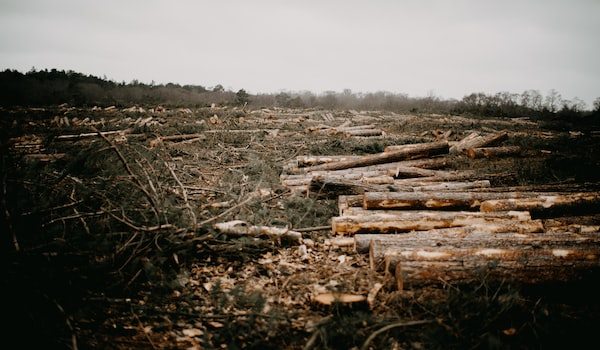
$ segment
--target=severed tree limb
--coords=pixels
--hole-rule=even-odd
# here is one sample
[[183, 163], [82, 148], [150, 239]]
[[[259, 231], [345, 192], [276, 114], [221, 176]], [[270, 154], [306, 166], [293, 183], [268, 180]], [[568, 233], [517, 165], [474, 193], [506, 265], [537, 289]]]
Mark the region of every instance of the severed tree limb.
[[168, 163], [169, 162], [164, 162], [165, 165], [169, 170], [172, 176], [181, 188], [184, 201], [186, 207], [190, 213], [190, 215], [192, 219], [192, 226], [195, 230], [197, 226], [197, 219], [195, 214], [194, 211], [189, 203], [187, 195], [187, 192], [185, 188], [179, 179], [176, 175], [173, 169]]
[[414, 147], [364, 156], [354, 160], [349, 160], [322, 164], [302, 169], [307, 172], [309, 171], [322, 170], [338, 170], [351, 168], [399, 161], [413, 159], [429, 157], [436, 155], [448, 153], [449, 147], [447, 141], [439, 141], [437, 142], [418, 144]]
[[419, 320], [415, 321], [403, 321], [394, 323], [381, 328], [370, 335], [365, 341], [359, 350], [365, 350], [369, 349], [370, 344], [377, 336], [394, 328], [405, 327], [409, 326], [420, 325], [434, 322], [434, 320]]
[[517, 155], [521, 152], [521, 148], [518, 146], [504, 146], [502, 147], [488, 147], [472, 148], [464, 150], [464, 151], [469, 157], [473, 159], [478, 158], [486, 158], [499, 157], [504, 156]]
[[297, 231], [290, 230], [286, 228], [281, 228], [268, 226], [254, 225], [250, 225], [246, 222], [241, 220], [235, 220], [231, 221], [214, 224], [214, 228], [220, 232], [225, 234], [244, 235], [254, 236], [265, 235], [277, 239], [286, 238], [295, 241], [300, 242], [302, 238], [302, 234]]
[[146, 197], [151, 205], [156, 216], [160, 227], [159, 212], [155, 197], [154, 199], [151, 195], [145, 187], [141, 182], [136, 174], [132, 170], [124, 156], [116, 145], [110, 140], [101, 132], [92, 126], [92, 129], [101, 137], [107, 142], [116, 153], [128, 173], [132, 178]]

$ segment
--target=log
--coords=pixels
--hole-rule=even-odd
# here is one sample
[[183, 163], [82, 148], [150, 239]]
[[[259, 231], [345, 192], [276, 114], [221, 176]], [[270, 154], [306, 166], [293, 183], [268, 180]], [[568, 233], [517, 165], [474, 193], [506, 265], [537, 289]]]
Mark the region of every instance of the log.
[[274, 239], [281, 239], [283, 238], [300, 243], [302, 239], [302, 233], [284, 228], [267, 226], [251, 225], [244, 221], [240, 220], [234, 220], [232, 221], [224, 222], [215, 224], [214, 228], [218, 231], [225, 234], [241, 235], [256, 236], [261, 236], [265, 235]]
[[[387, 146], [384, 148], [384, 152], [396, 152], [400, 151], [405, 152], [414, 152], [419, 150], [425, 144], [419, 143], [414, 144], [394, 145], [392, 145]], [[437, 142], [433, 142], [433, 144], [438, 143], [447, 143], [447, 141], [441, 141]]]
[[480, 137], [479, 133], [475, 132], [472, 132], [472, 133], [466, 136], [466, 137], [459, 141], [455, 143], [450, 147], [449, 152], [450, 154], [454, 154], [462, 152], [464, 148], [464, 146], [476, 138]]
[[[433, 158], [425, 158], [395, 162], [377, 164], [369, 166], [348, 168], [349, 169], [335, 170], [337, 172], [342, 172], [346, 171], [351, 172], [378, 171], [387, 171], [395, 168], [399, 165], [405, 167], [413, 167], [425, 169], [438, 169], [447, 166], [447, 160], [442, 157], [435, 157]], [[284, 167], [284, 171], [289, 174], [299, 173], [305, 170], [303, 168], [326, 163], [359, 159], [363, 156], [299, 156], [296, 160], [291, 162]]]
[[600, 265], [600, 249], [597, 243], [584, 248], [576, 246], [551, 245], [543, 248], [526, 245], [522, 247], [496, 248], [489, 248], [484, 245], [478, 248], [429, 248], [387, 249], [382, 253], [377, 253], [377, 248], [373, 247], [373, 254], [383, 254], [383, 264], [377, 262], [377, 258], [374, 258], [375, 268], [384, 270], [386, 274], [394, 274], [396, 269], [401, 268], [399, 276], [403, 285], [418, 285], [434, 283], [450, 283], [457, 284], [496, 280], [520, 281], [527, 283], [538, 283], [546, 281], [563, 281], [576, 280], [591, 272], [598, 272]]
[[363, 199], [363, 195], [339, 195], [338, 198], [338, 211], [340, 216], [341, 216], [344, 210], [350, 207], [362, 206]]
[[379, 262], [383, 261], [383, 252], [389, 249], [396, 250], [414, 248], [479, 248], [484, 246], [488, 248], [521, 248], [530, 247], [531, 249], [546, 248], [555, 246], [587, 248], [600, 247], [600, 232], [596, 231], [584, 233], [566, 232], [562, 231], [558, 232], [530, 233], [504, 232], [493, 233], [465, 228], [445, 228], [425, 231], [418, 231], [394, 234], [357, 234], [353, 236], [354, 242], [354, 249], [357, 253], [364, 254], [369, 253], [372, 246], [376, 247], [374, 261]]
[[454, 148], [455, 152], [463, 152], [468, 149], [486, 147], [495, 146], [499, 144], [508, 139], [508, 133], [505, 131], [495, 133], [484, 136], [478, 136], [465, 141], [461, 143]]
[[566, 214], [576, 212], [600, 212], [600, 192], [582, 192], [580, 193], [542, 195], [532, 198], [515, 198], [493, 199], [483, 201], [480, 206], [481, 212], [490, 212], [510, 210], [528, 210], [534, 212], [546, 212]]
[[477, 180], [479, 181], [455, 182], [444, 182], [437, 184], [418, 186], [413, 187], [413, 191], [463, 191], [469, 189], [482, 189], [491, 187], [491, 184], [489, 180]]
[[464, 151], [469, 157], [473, 159], [480, 158], [487, 158], [507, 156], [517, 155], [521, 153], [521, 148], [518, 146], [505, 146], [503, 147], [486, 147], [466, 149]]
[[447, 174], [447, 172], [442, 172], [438, 170], [434, 170], [424, 169], [416, 167], [412, 167], [406, 166], [398, 165], [392, 168], [387, 171], [387, 175], [391, 176], [395, 178], [405, 178], [441, 176], [444, 174]]
[[463, 192], [455, 191], [453, 192], [365, 192], [363, 196], [363, 208], [366, 209], [479, 209], [481, 202], [488, 200], [516, 198], [531, 198], [538, 197], [544, 194], [533, 192], [512, 192], [508, 193], [498, 192]]
[[467, 227], [488, 232], [544, 232], [542, 220], [530, 220], [529, 214], [525, 215], [520, 212], [495, 213], [496, 215], [480, 215], [487, 213], [462, 211], [456, 212], [434, 211], [398, 211], [398, 214], [378, 213], [367, 215], [345, 215], [331, 218], [332, 233], [339, 235], [367, 234], [372, 233], [395, 233], [457, 227]]
[[402, 160], [406, 160], [429, 157], [436, 155], [448, 153], [448, 143], [445, 141], [441, 141], [437, 142], [419, 144], [412, 148], [411, 149], [387, 152], [371, 155], [367, 155], [354, 160], [349, 160], [323, 164], [305, 168], [305, 172], [320, 170], [338, 170], [384, 163], [394, 162]]
[[383, 131], [379, 129], [358, 129], [354, 130], [347, 130], [343, 132], [344, 136], [349, 137], [355, 136], [358, 137], [362, 137], [379, 136], [383, 135]]
[[313, 178], [309, 186], [309, 190], [316, 193], [321, 196], [331, 198], [337, 197], [341, 194], [361, 194], [368, 191], [374, 191], [379, 192], [389, 190], [385, 185], [371, 184], [358, 180], [349, 180], [342, 178], [335, 178], [318, 176]]

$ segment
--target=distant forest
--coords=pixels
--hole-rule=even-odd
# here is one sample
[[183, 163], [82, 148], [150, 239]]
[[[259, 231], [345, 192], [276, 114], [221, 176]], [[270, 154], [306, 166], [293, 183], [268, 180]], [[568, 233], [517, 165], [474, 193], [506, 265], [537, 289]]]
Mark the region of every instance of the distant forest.
[[120, 107], [161, 105], [167, 107], [206, 107], [212, 104], [250, 108], [315, 108], [349, 110], [375, 110], [406, 113], [468, 114], [485, 117], [528, 117], [537, 119], [544, 118], [587, 118], [600, 116], [600, 97], [595, 100], [593, 106], [589, 107], [580, 99], [566, 100], [555, 90], [550, 90], [545, 96], [536, 90], [527, 90], [521, 93], [499, 92], [495, 94], [488, 94], [477, 92], [464, 96], [461, 100], [443, 99], [433, 95], [422, 97], [410, 97], [406, 94], [393, 93], [382, 91], [367, 93], [358, 93], [347, 90], [340, 92], [329, 91], [318, 95], [308, 91], [296, 92], [281, 92], [266, 94], [249, 94], [243, 89], [236, 91], [228, 91], [221, 85], [205, 87], [199, 85], [159, 84], [147, 84], [134, 80], [130, 82], [117, 82], [107, 79], [71, 71], [52, 69], [37, 70], [33, 68], [28, 72], [24, 73], [8, 69], [0, 73], [0, 106], [44, 106], [64, 104], [80, 107], [100, 107], [115, 106]]

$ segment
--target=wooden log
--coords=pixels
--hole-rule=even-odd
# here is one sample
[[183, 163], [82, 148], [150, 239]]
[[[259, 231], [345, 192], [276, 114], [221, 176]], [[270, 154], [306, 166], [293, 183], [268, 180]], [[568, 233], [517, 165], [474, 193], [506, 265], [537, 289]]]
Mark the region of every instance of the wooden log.
[[[404, 178], [423, 177], [442, 176], [441, 171], [436, 170], [424, 169], [416, 167], [413, 167], [398, 165], [395, 166], [387, 171], [387, 175], [391, 176], [395, 178]], [[442, 173], [447, 173], [446, 171]]]
[[455, 191], [453, 192], [366, 192], [363, 196], [363, 208], [368, 209], [479, 209], [481, 202], [488, 200], [516, 198], [530, 198], [539, 197], [542, 193], [530, 192], [513, 192], [509, 193], [497, 192], [463, 192]]
[[528, 246], [532, 249], [547, 248], [552, 246], [590, 248], [595, 246], [600, 247], [600, 232], [592, 231], [584, 233], [559, 231], [555, 232], [534, 233], [500, 232], [495, 233], [467, 228], [445, 228], [425, 231], [417, 231], [394, 234], [357, 234], [353, 236], [354, 242], [354, 250], [358, 253], [364, 254], [368, 253], [372, 245], [377, 246], [375, 260], [381, 262], [383, 258], [383, 252], [388, 249], [395, 250], [413, 248], [479, 248], [484, 246], [488, 248], [524, 248]]
[[[473, 171], [451, 171], [447, 172], [440, 172], [436, 173], [436, 176], [413, 178], [397, 179], [393, 182], [397, 186], [424, 186], [442, 182], [459, 181], [470, 181], [499, 179], [507, 180], [516, 178], [517, 174], [514, 172], [492, 173], [484, 174], [486, 173], [480, 173]], [[493, 190], [499, 192], [501, 191]]]
[[493, 199], [483, 201], [480, 206], [480, 210], [484, 212], [489, 212], [511, 210], [527, 210], [538, 213], [546, 211], [556, 213], [556, 212], [569, 213], [580, 211], [589, 212], [589, 211], [600, 212], [600, 192], [580, 192], [582, 193], [559, 194], [541, 195], [531, 198], [515, 198]]
[[305, 168], [304, 171], [329, 170], [338, 170], [351, 168], [355, 167], [366, 166], [403, 160], [422, 158], [429, 157], [436, 155], [448, 153], [448, 143], [445, 141], [438, 141], [438, 142], [418, 144], [419, 146], [407, 150], [403, 150], [387, 152], [371, 155], [367, 155], [355, 160], [350, 160], [324, 164], [314, 166]]
[[427, 185], [419, 186], [414, 186], [412, 191], [463, 191], [469, 189], [479, 189], [490, 188], [491, 184], [489, 180], [477, 180], [479, 181], [456, 182], [444, 182], [436, 184]]
[[464, 151], [469, 157], [473, 159], [478, 158], [487, 158], [518, 155], [521, 151], [521, 148], [518, 146], [506, 146], [502, 147], [486, 147], [466, 149]]
[[475, 132], [473, 132], [461, 140], [452, 145], [449, 149], [449, 153], [452, 154], [461, 153], [465, 147], [466, 143], [467, 144], [476, 138], [480, 137], [479, 133]]
[[529, 283], [537, 283], [545, 281], [562, 281], [577, 280], [587, 273], [593, 271], [597, 272], [600, 267], [600, 249], [597, 242], [585, 248], [574, 246], [550, 245], [543, 248], [526, 245], [522, 247], [490, 248], [484, 246], [477, 248], [433, 248], [387, 249], [382, 253], [377, 253], [377, 248], [373, 247], [373, 254], [383, 254], [383, 265], [374, 257], [374, 268], [384, 270], [386, 274], [392, 274], [399, 266], [402, 272], [401, 277], [404, 285], [418, 285], [432, 283], [451, 283], [455, 284], [497, 280], [519, 281]]
[[338, 211], [340, 216], [344, 214], [343, 213], [347, 208], [359, 206], [363, 207], [362, 206], [363, 196], [361, 195], [339, 195], [338, 198]]
[[[347, 171], [352, 172], [375, 171], [387, 171], [395, 168], [399, 165], [405, 167], [413, 167], [425, 169], [438, 169], [447, 166], [447, 160], [442, 157], [436, 157], [432, 158], [425, 158], [395, 162], [377, 164], [363, 167], [356, 167], [334, 171], [340, 172]], [[284, 171], [289, 174], [296, 174], [302, 172], [308, 167], [321, 164], [342, 161], [359, 159], [363, 156], [329, 156], [325, 157], [317, 156], [299, 156], [296, 160], [291, 162], [284, 167]], [[314, 173], [314, 171], [309, 172]]]
[[207, 135], [203, 134], [200, 134], [197, 133], [193, 134], [187, 134], [175, 135], [161, 136], [157, 137], [162, 141], [170, 141], [174, 142], [178, 141], [194, 139], [205, 139]]
[[234, 220], [232, 221], [217, 223], [213, 226], [216, 230], [225, 234], [256, 236], [261, 236], [265, 235], [271, 238], [278, 239], [282, 239], [282, 238], [297, 242], [301, 242], [302, 236], [300, 232], [295, 231], [284, 228], [256, 225], [251, 225], [244, 221], [240, 220]]
[[317, 176], [312, 179], [309, 188], [311, 191], [316, 193], [321, 196], [331, 198], [337, 197], [341, 194], [361, 194], [368, 191], [374, 191], [381, 192], [389, 189], [385, 185], [373, 184], [368, 183], [358, 180], [350, 180], [342, 178], [334, 178]]
[[[420, 143], [419, 143], [414, 144], [394, 145], [392, 145], [387, 146], [384, 148], [384, 152], [396, 152], [400, 151], [405, 152], [414, 152], [419, 150], [424, 144]], [[447, 141], [438, 141], [442, 143], [447, 143]]]
[[495, 213], [499, 215], [479, 215], [486, 213], [476, 212], [466, 212], [462, 211], [456, 212], [434, 211], [398, 211], [397, 214], [380, 213], [367, 215], [345, 215], [331, 218], [332, 233], [339, 235], [367, 234], [372, 233], [395, 233], [457, 227], [468, 227], [489, 232], [543, 232], [544, 228], [541, 220], [531, 220], [520, 212]]
[[362, 137], [379, 136], [383, 135], [383, 131], [379, 129], [357, 129], [353, 130], [347, 130], [343, 132], [344, 136], [349, 137], [355, 136], [358, 137]]
[[462, 144], [461, 147], [463, 152], [468, 149], [496, 146], [497, 145], [508, 139], [508, 133], [505, 131], [495, 133], [484, 136], [479, 136]]
[[317, 165], [319, 164], [343, 161], [360, 158], [360, 156], [344, 155], [340, 155], [338, 156], [299, 156], [295, 159], [297, 160], [296, 165], [298, 167], [304, 167]]

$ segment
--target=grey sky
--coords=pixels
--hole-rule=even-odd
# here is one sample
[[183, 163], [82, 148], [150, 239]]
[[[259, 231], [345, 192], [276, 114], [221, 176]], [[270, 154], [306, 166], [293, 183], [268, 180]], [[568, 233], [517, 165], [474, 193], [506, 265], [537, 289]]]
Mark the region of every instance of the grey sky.
[[126, 82], [136, 79], [144, 82], [192, 84], [210, 87], [219, 84], [235, 91], [243, 88], [252, 93], [308, 90], [314, 92], [351, 90], [357, 92], [387, 91], [422, 96], [433, 93], [444, 98], [460, 98], [472, 92], [496, 93], [502, 91], [519, 93], [534, 88], [544, 94], [554, 88], [567, 99], [582, 98], [590, 108], [593, 100], [600, 95], [600, 0], [509, 0], [497, 1], [475, 0], [354, 1], [320, 0], [223, 0], [217, 1], [167, 0], [116, 0], [94, 1], [72, 0], [0, 0], [0, 69], [16, 69], [25, 73], [32, 67], [65, 69]]

